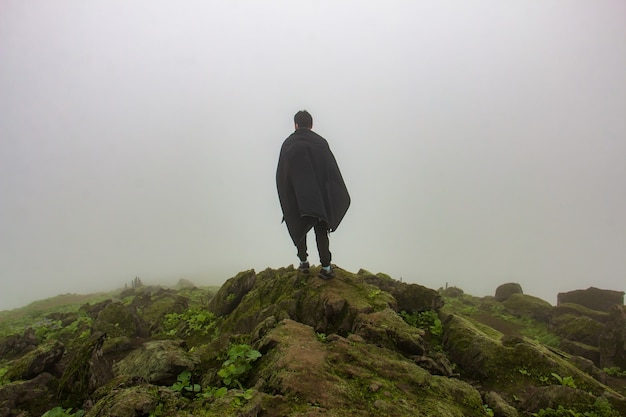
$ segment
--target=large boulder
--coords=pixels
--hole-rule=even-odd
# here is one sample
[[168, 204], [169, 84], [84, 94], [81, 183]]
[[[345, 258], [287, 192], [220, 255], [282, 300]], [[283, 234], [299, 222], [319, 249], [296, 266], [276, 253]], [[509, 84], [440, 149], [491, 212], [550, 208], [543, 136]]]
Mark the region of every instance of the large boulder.
[[626, 369], [626, 313], [624, 309], [621, 305], [614, 305], [610, 311], [609, 319], [602, 330], [599, 337], [600, 363], [600, 368], [606, 368], [617, 367], [621, 369]]
[[0, 417], [27, 416], [41, 416], [52, 407], [49, 405], [56, 403], [56, 387], [57, 381], [52, 374], [44, 372], [32, 379], [25, 381], [16, 381], [8, 384], [0, 385]]
[[151, 383], [163, 385], [170, 385], [174, 383], [180, 373], [186, 370], [193, 371], [199, 362], [197, 357], [186, 350], [182, 341], [164, 340], [148, 341], [140, 348], [132, 352], [119, 362], [114, 365], [115, 376], [139, 377]]
[[556, 334], [563, 338], [577, 342], [593, 346], [598, 346], [599, 336], [605, 326], [601, 323], [586, 316], [577, 316], [569, 314], [564, 314], [557, 317], [552, 320], [553, 330]]
[[106, 338], [106, 334], [102, 332], [95, 332], [82, 346], [71, 355], [69, 362], [60, 379], [58, 389], [58, 395], [62, 400], [63, 407], [80, 407], [82, 403], [94, 390], [110, 380], [113, 376], [108, 362], [104, 359], [102, 348]]
[[257, 278], [254, 270], [250, 270], [239, 273], [225, 282], [214, 297], [209, 301], [208, 309], [217, 316], [222, 316], [230, 314], [239, 304], [247, 293], [252, 289], [255, 284]]
[[495, 293], [495, 301], [502, 302], [506, 300], [514, 294], [523, 294], [522, 286], [518, 283], [506, 283], [497, 287]]
[[379, 415], [400, 416], [435, 415], [439, 417], [474, 416], [484, 416], [484, 409], [479, 392], [470, 385], [457, 379], [432, 375], [409, 359], [398, 355], [392, 350], [380, 347], [353, 336], [346, 338], [333, 334], [324, 341], [320, 341], [312, 327], [290, 320], [283, 320], [263, 338], [256, 342], [256, 346], [263, 354], [249, 383], [261, 391], [273, 393], [276, 398], [298, 398], [301, 405], [298, 413], [283, 408], [269, 409], [262, 415], [275, 416], [316, 415], [320, 413], [332, 416], [364, 416]]
[[19, 357], [28, 352], [37, 348], [38, 341], [33, 328], [29, 328], [24, 331], [24, 334], [16, 334], [8, 336], [0, 341], [0, 358], [6, 359], [10, 360]]
[[551, 304], [537, 297], [532, 296], [519, 293], [516, 293], [507, 298], [502, 304], [509, 314], [518, 317], [528, 317], [541, 322], [549, 323], [551, 315], [552, 308]]
[[9, 369], [5, 375], [5, 378], [11, 381], [31, 379], [44, 372], [52, 373], [55, 366], [64, 354], [65, 349], [64, 345], [57, 341], [53, 341], [42, 345], [36, 349], [25, 354], [25, 355], [11, 363]]
[[393, 307], [397, 312], [404, 311], [408, 313], [419, 312], [430, 310], [439, 310], [444, 304], [442, 297], [437, 291], [420, 285], [397, 281], [385, 274], [379, 273], [375, 275], [361, 269], [357, 275], [367, 284], [376, 286], [383, 291], [390, 293], [397, 302]]
[[591, 309], [606, 312], [614, 305], [624, 305], [624, 292], [611, 290], [600, 289], [593, 287], [591, 287], [585, 290], [576, 290], [568, 292], [559, 293], [557, 297], [557, 305], [568, 303], [578, 304]]

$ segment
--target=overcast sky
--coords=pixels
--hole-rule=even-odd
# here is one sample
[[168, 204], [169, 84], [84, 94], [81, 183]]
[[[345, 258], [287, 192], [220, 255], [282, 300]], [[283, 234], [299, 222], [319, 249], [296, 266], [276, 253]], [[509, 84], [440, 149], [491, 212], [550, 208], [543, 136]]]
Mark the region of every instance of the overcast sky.
[[[474, 296], [492, 295], [500, 283], [520, 282], [525, 292], [556, 304], [556, 293], [593, 286], [626, 291], [626, 3], [622, 1], [310, 1], [0, 0], [0, 311], [59, 294], [117, 289], [138, 275], [145, 283], [170, 282], [186, 277], [199, 284], [218, 284], [242, 270], [276, 268], [297, 262], [296, 252], [283, 223], [275, 185], [275, 170], [281, 142], [293, 131], [293, 113], [306, 108], [314, 115], [314, 130], [329, 141], [352, 197], [352, 206], [331, 240], [333, 263], [354, 273], [362, 268], [433, 288], [455, 284]], [[319, 263], [313, 235], [309, 235], [310, 260]]]

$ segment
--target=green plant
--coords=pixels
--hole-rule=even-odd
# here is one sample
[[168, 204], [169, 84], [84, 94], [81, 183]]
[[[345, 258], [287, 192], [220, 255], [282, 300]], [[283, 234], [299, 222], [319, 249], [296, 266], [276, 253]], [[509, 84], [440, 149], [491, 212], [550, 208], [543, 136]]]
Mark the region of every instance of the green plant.
[[488, 416], [493, 417], [495, 415], [493, 410], [487, 405], [483, 405], [485, 411]]
[[56, 407], [52, 409], [43, 414], [42, 417], [81, 417], [83, 416], [85, 412], [83, 410], [79, 410], [74, 413], [71, 412], [72, 408], [64, 409], [61, 407]]
[[178, 375], [177, 380], [171, 387], [174, 391], [184, 393], [186, 392], [191, 393], [199, 393], [201, 389], [200, 384], [193, 384], [191, 381], [192, 375], [190, 371], [184, 371]]
[[614, 409], [612, 407], [607, 399], [603, 398], [597, 398], [595, 402], [591, 411], [583, 413], [584, 417], [620, 417], [620, 413]]
[[531, 373], [525, 368], [518, 368], [517, 370], [521, 375], [526, 376], [531, 376]]
[[532, 416], [541, 417], [583, 417], [583, 414], [574, 410], [570, 409], [564, 407], [559, 405], [557, 409], [548, 408], [539, 410], [537, 413], [532, 413]]
[[190, 336], [194, 334], [207, 335], [212, 335], [215, 331], [215, 314], [201, 308], [192, 308], [182, 313], [170, 313], [165, 315], [162, 321], [162, 325], [165, 333], [170, 336], [181, 335]]
[[322, 343], [326, 343], [327, 341], [327, 335], [324, 333], [316, 333], [316, 336], [319, 342], [320, 341]]
[[608, 375], [615, 377], [622, 378], [626, 378], [626, 370], [621, 370], [621, 368], [617, 367], [610, 367], [608, 368], [603, 368], [603, 371]]
[[252, 363], [262, 356], [261, 353], [253, 349], [247, 344], [232, 345], [228, 351], [228, 359], [223, 363], [222, 368], [218, 371], [218, 375], [221, 377], [224, 384], [229, 387], [235, 385], [242, 389], [243, 389], [240, 380], [243, 380], [247, 374], [252, 368]]
[[438, 316], [437, 312], [433, 310], [423, 311], [424, 312], [414, 313], [416, 312], [410, 314], [403, 310], [400, 312], [400, 316], [409, 324], [416, 327], [429, 330], [432, 335], [436, 336], [440, 336], [443, 332], [443, 326], [441, 321]]
[[375, 298], [383, 292], [379, 289], [376, 289], [371, 291], [368, 294], [368, 298], [373, 299]]
[[555, 373], [551, 373], [552, 376], [558, 381], [560, 385], [565, 386], [572, 388], [576, 388], [576, 385], [572, 376], [562, 377], [559, 375]]

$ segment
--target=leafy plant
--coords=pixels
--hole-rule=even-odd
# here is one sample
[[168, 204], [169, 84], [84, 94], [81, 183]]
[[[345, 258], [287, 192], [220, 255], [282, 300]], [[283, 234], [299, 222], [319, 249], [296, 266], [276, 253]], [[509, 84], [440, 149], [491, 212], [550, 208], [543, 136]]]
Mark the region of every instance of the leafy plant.
[[626, 378], [626, 370], [621, 370], [621, 368], [617, 367], [611, 367], [609, 368], [603, 368], [603, 371], [608, 375], [615, 377], [622, 378]]
[[191, 381], [192, 375], [190, 371], [184, 371], [178, 375], [177, 380], [171, 387], [174, 391], [183, 393], [187, 392], [192, 393], [198, 393], [202, 390], [199, 384], [193, 384]]
[[400, 316], [409, 324], [416, 327], [429, 330], [432, 334], [436, 336], [440, 336], [443, 332], [443, 327], [441, 321], [438, 317], [437, 312], [430, 310], [417, 313], [412, 313], [410, 314], [403, 310], [400, 312]]
[[182, 313], [170, 313], [165, 315], [162, 324], [166, 334], [172, 336], [180, 334], [188, 336], [193, 334], [210, 335], [215, 332], [215, 317], [213, 313], [201, 308], [192, 308]]
[[43, 414], [42, 417], [81, 417], [86, 413], [82, 410], [78, 410], [74, 413], [71, 412], [72, 408], [64, 409], [61, 407], [56, 407], [52, 409]]
[[487, 405], [483, 405], [485, 411], [488, 416], [493, 417], [495, 415], [493, 410]]
[[316, 333], [316, 336], [319, 342], [320, 341], [322, 343], [326, 343], [327, 341], [327, 335], [324, 333]]
[[221, 377], [224, 384], [229, 387], [235, 385], [242, 389], [243, 389], [240, 380], [243, 380], [247, 374], [252, 368], [252, 363], [262, 356], [261, 353], [253, 349], [247, 344], [232, 345], [228, 351], [228, 359], [223, 363], [222, 368], [218, 371], [218, 375]]
[[373, 299], [375, 298], [383, 292], [379, 289], [376, 289], [371, 291], [368, 294], [368, 298]]
[[559, 375], [555, 373], [551, 373], [552, 376], [558, 381], [560, 385], [572, 388], [576, 388], [576, 385], [572, 376], [562, 377]]
[[532, 413], [532, 416], [541, 417], [583, 417], [584, 415], [579, 412], [559, 405], [557, 409], [548, 408], [539, 410], [537, 413]]
[[531, 373], [525, 368], [518, 368], [517, 370], [521, 375], [526, 376], [531, 376]]

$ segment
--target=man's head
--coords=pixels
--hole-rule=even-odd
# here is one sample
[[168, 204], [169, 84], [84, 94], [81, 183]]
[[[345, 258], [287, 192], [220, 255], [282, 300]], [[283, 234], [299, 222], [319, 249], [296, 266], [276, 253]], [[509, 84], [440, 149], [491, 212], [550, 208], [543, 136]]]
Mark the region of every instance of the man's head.
[[294, 117], [294, 121], [296, 129], [300, 128], [304, 128], [311, 129], [313, 124], [312, 118], [311, 114], [307, 111], [305, 110], [301, 110], [296, 113]]

